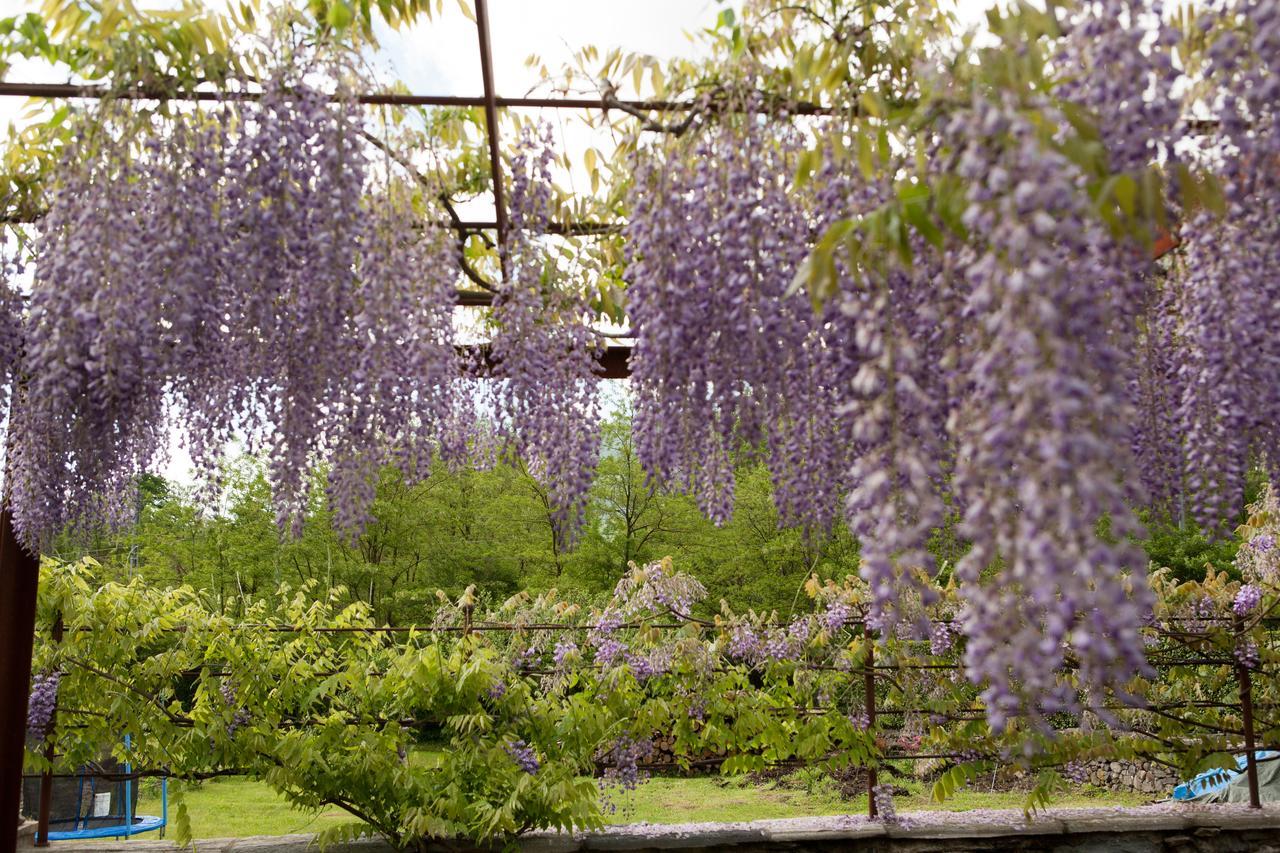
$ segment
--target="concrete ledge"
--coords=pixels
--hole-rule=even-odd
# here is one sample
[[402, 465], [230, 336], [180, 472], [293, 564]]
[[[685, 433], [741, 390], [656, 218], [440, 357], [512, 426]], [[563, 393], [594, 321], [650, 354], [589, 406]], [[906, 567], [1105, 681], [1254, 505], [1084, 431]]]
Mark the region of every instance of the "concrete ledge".
[[22, 851], [35, 849], [35, 837], [38, 826], [37, 822], [28, 820], [20, 823], [17, 833], [16, 850]]
[[[710, 853], [764, 853], [768, 851], [902, 853], [967, 853], [1040, 850], [1077, 853], [1109, 851], [1116, 853], [1177, 853], [1207, 851], [1280, 853], [1280, 803], [1255, 811], [1241, 805], [1181, 805], [1172, 803], [1136, 808], [1050, 809], [1029, 822], [1016, 810], [905, 813], [899, 825], [876, 824], [861, 816], [817, 817], [714, 824], [634, 824], [610, 827], [600, 832], [574, 834], [535, 832], [521, 838], [516, 845], [522, 853], [577, 853], [581, 851], [632, 851], [701, 850]], [[198, 853], [313, 853], [312, 835], [199, 840]], [[126, 842], [55, 842], [54, 848], [81, 853], [164, 853], [178, 849], [172, 842], [136, 839]], [[389, 853], [393, 849], [382, 841], [329, 846], [328, 853]], [[432, 841], [420, 849], [464, 853], [477, 849], [467, 842]]]

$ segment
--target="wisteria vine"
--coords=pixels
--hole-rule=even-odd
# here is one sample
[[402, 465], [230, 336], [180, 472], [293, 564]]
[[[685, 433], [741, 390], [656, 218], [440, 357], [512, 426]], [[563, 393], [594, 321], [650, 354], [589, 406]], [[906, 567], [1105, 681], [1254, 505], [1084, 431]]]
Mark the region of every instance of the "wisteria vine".
[[492, 380], [500, 428], [535, 478], [546, 485], [548, 506], [559, 545], [571, 545], [581, 524], [596, 463], [599, 441], [600, 407], [595, 363], [602, 344], [587, 323], [590, 311], [582, 289], [562, 285], [567, 274], [539, 238], [551, 216], [551, 165], [555, 150], [546, 127], [540, 137], [526, 130], [513, 161], [510, 213], [511, 234], [506, 257], [507, 275], [493, 302]]
[[[837, 309], [816, 316], [804, 295], [790, 292], [797, 266], [803, 261], [811, 234], [838, 216], [842, 206], [820, 207], [818, 200], [839, 205], [840, 179], [828, 183], [825, 197], [805, 199], [789, 191], [787, 180], [802, 144], [797, 132], [774, 134], [758, 123], [749, 120], [710, 129], [685, 156], [640, 162], [631, 198], [632, 211], [625, 235], [628, 255], [628, 311], [638, 335], [630, 366], [637, 400], [636, 435], [640, 460], [653, 475], [691, 490], [712, 520], [728, 521], [734, 502], [733, 465], [744, 449], [763, 442], [780, 509], [789, 520], [822, 527], [836, 511], [854, 449], [849, 430], [830, 417], [841, 400], [839, 390], [857, 364], [842, 347], [827, 344], [847, 324]], [[749, 116], [758, 105], [748, 101], [744, 108]]]
[[[325, 470], [336, 523], [351, 532], [364, 525], [379, 469], [393, 461], [412, 476], [426, 476], [436, 455], [452, 458], [466, 452], [452, 419], [461, 379], [452, 323], [454, 267], [445, 235], [425, 226], [421, 207], [391, 163], [377, 164], [362, 137], [363, 121], [353, 101], [321, 90], [308, 76], [338, 74], [313, 57], [296, 64], [283, 61], [257, 101], [228, 102], [203, 112], [139, 115], [130, 104], [107, 102], [97, 117], [98, 131], [75, 144], [66, 157], [40, 230], [25, 336], [6, 336], [6, 347], [27, 341], [16, 366], [19, 376], [7, 480], [18, 530], [25, 541], [38, 548], [65, 528], [126, 524], [136, 511], [131, 497], [135, 478], [165, 455], [174, 426], [207, 482], [214, 483], [228, 443], [240, 439], [265, 455], [281, 526], [299, 529], [318, 471]], [[126, 130], [141, 120], [150, 123], [146, 134]]]
[[[1271, 284], [1277, 264], [1275, 167], [1275, 100], [1280, 31], [1274, 2], [1223, 0], [1196, 23], [1208, 42], [1203, 69], [1175, 56], [1183, 38], [1158, 0], [1098, 0], [1058, 11], [1042, 70], [1016, 83], [996, 69], [969, 92], [955, 91], [952, 66], [920, 73], [930, 132], [900, 141], [908, 153], [855, 141], [886, 124], [873, 120], [815, 122], [818, 191], [801, 181], [795, 125], [718, 112], [694, 135], [642, 149], [631, 199], [629, 301], [638, 336], [632, 371], [639, 403], [636, 444], [653, 473], [693, 489], [713, 519], [731, 515], [733, 454], [760, 447], [777, 480], [780, 516], [821, 519], [833, 493], [846, 496], [846, 518], [860, 540], [873, 624], [892, 632], [902, 601], [930, 593], [926, 580], [938, 570], [926, 542], [951, 512], [969, 549], [957, 566], [968, 669], [996, 726], [1017, 709], [1080, 710], [1084, 695], [1120, 694], [1146, 665], [1138, 629], [1151, 606], [1137, 510], [1150, 506], [1217, 532], [1240, 511], [1245, 470], [1260, 459], [1275, 463], [1275, 347]], [[1189, 90], [1221, 114], [1221, 133], [1198, 147], [1184, 122]], [[1151, 245], [1179, 220], [1185, 249], [1171, 270], [1152, 267]], [[1220, 216], [1195, 175], [1225, 166], [1226, 216]], [[739, 632], [732, 641], [740, 657], [765, 655], [768, 641]], [[815, 312], [793, 282], [807, 279], [827, 301]], [[798, 432], [794, 413], [820, 411], [828, 423]], [[763, 86], [747, 63], [746, 89]], [[1079, 672], [1074, 682], [1060, 677], [1068, 663]], [[911, 147], [921, 148], [915, 173], [909, 167]], [[1043, 48], [1020, 45], [1022, 60]]]

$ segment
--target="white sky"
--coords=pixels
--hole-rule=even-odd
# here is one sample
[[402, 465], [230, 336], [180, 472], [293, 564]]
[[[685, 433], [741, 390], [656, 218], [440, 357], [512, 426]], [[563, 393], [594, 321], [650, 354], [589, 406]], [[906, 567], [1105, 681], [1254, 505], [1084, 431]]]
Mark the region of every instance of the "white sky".
[[[694, 46], [688, 35], [713, 24], [721, 8], [741, 8], [741, 0], [489, 0], [496, 84], [499, 95], [522, 96], [538, 81], [536, 71], [525, 67], [525, 57], [537, 53], [552, 71], [570, 62], [575, 51], [587, 44], [605, 50], [614, 47], [663, 59], [694, 55]], [[475, 28], [450, 0], [446, 0], [444, 14], [403, 34], [384, 37], [384, 52], [398, 75], [412, 90], [445, 94], [477, 94], [482, 91]], [[984, 0], [952, 0], [962, 22], [976, 23], [991, 3]]]
[[[496, 88], [501, 95], [514, 96], [525, 94], [537, 81], [536, 71], [525, 67], [525, 57], [537, 53], [551, 70], [570, 62], [575, 51], [585, 45], [593, 45], [604, 50], [614, 46], [663, 58], [691, 55], [692, 45], [686, 34], [713, 23], [720, 8], [729, 5], [711, 0], [494, 0], [489, 1]], [[444, 14], [403, 34], [383, 36], [385, 51], [399, 76], [411, 89], [449, 94], [477, 94], [482, 91], [476, 31], [454, 3], [446, 3]]]
[[[574, 51], [588, 44], [604, 50], [615, 47], [664, 59], [695, 54], [695, 45], [688, 35], [713, 24], [719, 11], [727, 6], [740, 7], [740, 0], [489, 0], [496, 89], [501, 96], [520, 96], [539, 84], [537, 71], [525, 66], [525, 59], [536, 52], [553, 72], [571, 61]], [[386, 79], [400, 79], [414, 93], [479, 95], [482, 91], [475, 26], [460, 12], [456, 0], [446, 0], [443, 14], [400, 33], [382, 32], [383, 48], [374, 59], [375, 66]], [[43, 63], [18, 59], [5, 78], [11, 81], [65, 82], [65, 77]], [[951, 0], [963, 22], [979, 22], [988, 0]], [[40, 0], [0, 0], [0, 18], [39, 10]], [[23, 108], [22, 98], [0, 99], [0, 126], [16, 118]], [[169, 6], [177, 4], [139, 0], [139, 6]]]

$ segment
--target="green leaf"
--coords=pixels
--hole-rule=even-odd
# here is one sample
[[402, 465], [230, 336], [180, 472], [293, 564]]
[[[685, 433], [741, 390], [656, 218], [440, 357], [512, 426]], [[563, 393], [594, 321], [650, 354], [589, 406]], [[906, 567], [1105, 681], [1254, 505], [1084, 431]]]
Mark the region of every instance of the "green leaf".
[[944, 237], [942, 232], [937, 226], [928, 211], [926, 205], [919, 203], [904, 205], [904, 214], [907, 220], [920, 236], [937, 249], [941, 249], [944, 244]]
[[858, 158], [859, 166], [864, 178], [871, 179], [875, 173], [875, 168], [874, 157], [870, 140], [866, 133], [859, 133], [857, 138], [858, 140]]
[[326, 16], [326, 22], [331, 26], [338, 30], [344, 30], [353, 22], [353, 10], [345, 0], [334, 0], [329, 5]]
[[797, 188], [804, 186], [815, 172], [821, 167], [823, 157], [821, 149], [811, 148], [805, 150], [798, 159], [795, 178], [794, 182]]
[[876, 93], [869, 91], [863, 91], [859, 96], [859, 103], [864, 114], [873, 118], [881, 118], [884, 114], [884, 106], [882, 101]]
[[1124, 214], [1128, 217], [1134, 216], [1137, 193], [1137, 184], [1131, 175], [1123, 174], [1111, 179], [1112, 184], [1111, 191]]

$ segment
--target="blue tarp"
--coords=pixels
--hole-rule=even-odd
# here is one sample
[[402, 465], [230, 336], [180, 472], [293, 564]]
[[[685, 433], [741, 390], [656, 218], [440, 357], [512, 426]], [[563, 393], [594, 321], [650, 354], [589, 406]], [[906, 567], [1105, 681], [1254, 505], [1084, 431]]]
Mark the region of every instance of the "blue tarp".
[[[1241, 754], [1236, 761], [1236, 769], [1215, 768], [1202, 772], [1192, 779], [1175, 787], [1171, 796], [1176, 800], [1190, 800], [1223, 790], [1238, 776], [1243, 773], [1247, 765], [1247, 757]], [[1255, 760], [1260, 760], [1280, 756], [1280, 753], [1273, 751], [1254, 751]]]

